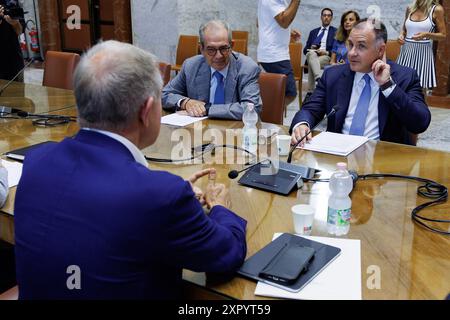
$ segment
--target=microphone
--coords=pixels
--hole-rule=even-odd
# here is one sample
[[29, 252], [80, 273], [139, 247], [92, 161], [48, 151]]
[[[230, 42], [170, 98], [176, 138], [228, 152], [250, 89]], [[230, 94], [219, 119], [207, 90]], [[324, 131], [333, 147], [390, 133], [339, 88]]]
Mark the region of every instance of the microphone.
[[18, 76], [25, 71], [25, 69], [31, 65], [34, 61], [34, 58], [32, 58], [15, 76], [6, 84], [0, 89], [0, 97], [1, 95], [5, 89], [9, 87], [12, 82], [15, 81]]
[[229, 171], [228, 176], [230, 179], [234, 179], [238, 177], [239, 173], [246, 171], [250, 169], [259, 164], [260, 164], [265, 161], [269, 161], [270, 164], [271, 162], [271, 160], [269, 159], [264, 159], [248, 167], [238, 171], [237, 170], [233, 170]]
[[334, 105], [336, 106], [333, 106], [331, 111], [311, 129], [299, 140], [298, 140], [296, 144], [292, 146], [289, 152], [287, 160], [287, 163], [291, 163], [292, 157], [293, 152], [297, 147], [313, 130], [320, 124], [325, 120], [334, 115], [340, 108], [338, 105]]

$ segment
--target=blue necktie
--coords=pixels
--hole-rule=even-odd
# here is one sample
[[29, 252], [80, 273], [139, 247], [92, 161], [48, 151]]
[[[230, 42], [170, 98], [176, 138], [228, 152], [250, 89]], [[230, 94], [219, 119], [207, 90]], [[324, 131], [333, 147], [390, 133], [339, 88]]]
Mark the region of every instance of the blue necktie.
[[216, 71], [215, 71], [213, 75], [214, 75], [217, 81], [217, 85], [215, 91], [214, 100], [214, 104], [223, 104], [225, 103], [224, 90], [224, 85], [223, 76], [220, 72]]
[[365, 125], [369, 107], [371, 96], [371, 87], [370, 83], [371, 79], [369, 75], [365, 73], [364, 77], [365, 83], [365, 87], [364, 87], [357, 104], [350, 129], [349, 134], [354, 135], [363, 136], [365, 129]]
[[320, 47], [321, 43], [323, 37], [325, 32], [325, 28], [322, 28], [320, 32], [313, 42], [312, 45], [315, 45]]

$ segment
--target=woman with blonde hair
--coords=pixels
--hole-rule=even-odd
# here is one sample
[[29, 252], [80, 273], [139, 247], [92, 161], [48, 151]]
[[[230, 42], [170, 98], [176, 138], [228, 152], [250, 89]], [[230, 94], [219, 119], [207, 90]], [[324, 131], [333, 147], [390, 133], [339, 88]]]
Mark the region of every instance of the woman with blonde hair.
[[346, 42], [353, 27], [360, 19], [359, 15], [355, 10], [350, 10], [343, 13], [341, 20], [340, 25], [336, 33], [335, 39], [333, 45], [330, 63], [331, 65], [348, 63]]
[[416, 0], [406, 9], [405, 20], [401, 32], [398, 38], [401, 48], [397, 63], [401, 65], [413, 68], [417, 71], [421, 85], [425, 89], [432, 88], [437, 86], [432, 41], [442, 40], [446, 38], [446, 30], [443, 7], [435, 0]]

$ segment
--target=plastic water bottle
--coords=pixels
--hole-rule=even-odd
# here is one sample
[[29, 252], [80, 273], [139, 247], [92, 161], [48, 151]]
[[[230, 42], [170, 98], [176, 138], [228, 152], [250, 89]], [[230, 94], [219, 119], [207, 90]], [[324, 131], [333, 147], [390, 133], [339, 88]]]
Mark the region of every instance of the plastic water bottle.
[[333, 234], [338, 236], [347, 234], [350, 228], [351, 208], [351, 200], [349, 195], [352, 190], [353, 186], [352, 178], [347, 169], [346, 163], [339, 162], [341, 163], [337, 163], [337, 170], [332, 175], [330, 179], [329, 186], [331, 193], [328, 202], [327, 230], [329, 234]]
[[246, 107], [246, 109], [243, 115], [242, 120], [244, 124], [243, 133], [243, 148], [253, 153], [257, 153], [257, 146], [258, 140], [256, 124], [258, 121], [258, 115], [255, 109], [254, 104], [249, 102]]

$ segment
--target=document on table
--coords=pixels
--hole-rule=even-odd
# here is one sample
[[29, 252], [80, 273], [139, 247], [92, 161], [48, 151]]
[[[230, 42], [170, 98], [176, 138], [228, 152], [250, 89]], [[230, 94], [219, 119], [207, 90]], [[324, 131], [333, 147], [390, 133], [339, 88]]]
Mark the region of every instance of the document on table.
[[[362, 300], [361, 269], [361, 255], [360, 240], [307, 236], [301, 237], [336, 247], [341, 248], [341, 254], [326, 267], [302, 289], [298, 292], [291, 292], [259, 281], [255, 290], [255, 295], [273, 297], [293, 299], [322, 300]], [[275, 233], [274, 239], [280, 235]]]
[[350, 135], [328, 132], [322, 132], [317, 135], [313, 137], [314, 138], [304, 145], [303, 149], [313, 151], [337, 155], [342, 156], [346, 156], [355, 150], [368, 141], [368, 137]]
[[3, 166], [7, 169], [8, 173], [8, 184], [9, 188], [13, 187], [18, 185], [22, 172], [22, 167], [23, 167], [22, 163], [9, 161], [1, 160]]
[[168, 115], [165, 116], [161, 118], [161, 124], [165, 124], [179, 127], [183, 127], [208, 118], [209, 117], [193, 117], [189, 116], [184, 112], [180, 112], [182, 113], [175, 113]]

